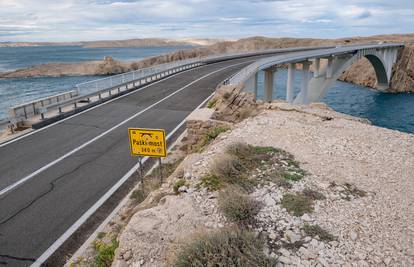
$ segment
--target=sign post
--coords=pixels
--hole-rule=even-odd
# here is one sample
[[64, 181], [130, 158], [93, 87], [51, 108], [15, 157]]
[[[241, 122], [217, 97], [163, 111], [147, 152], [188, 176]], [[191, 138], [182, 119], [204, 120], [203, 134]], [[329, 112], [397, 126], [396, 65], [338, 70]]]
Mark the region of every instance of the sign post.
[[[165, 131], [162, 129], [153, 129], [133, 128], [129, 128], [128, 130], [130, 145], [131, 155], [136, 156], [145, 157], [143, 156], [155, 157], [159, 158], [160, 178], [162, 184], [162, 171], [161, 158], [167, 156], [167, 152], [165, 136]], [[141, 168], [141, 157], [140, 160], [139, 158]]]

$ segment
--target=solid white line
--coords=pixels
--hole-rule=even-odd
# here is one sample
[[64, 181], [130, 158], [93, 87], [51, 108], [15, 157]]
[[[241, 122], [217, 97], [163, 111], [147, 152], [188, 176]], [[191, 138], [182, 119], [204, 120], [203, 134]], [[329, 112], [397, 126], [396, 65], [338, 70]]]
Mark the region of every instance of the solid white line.
[[[140, 88], [120, 96], [104, 102], [93, 107], [87, 109], [83, 111], [72, 115], [68, 117], [51, 124], [36, 130], [15, 138], [4, 142], [0, 144], [0, 148], [7, 145], [12, 143], [29, 136], [47, 129], [48, 128], [72, 118], [80, 115], [95, 109], [103, 105], [108, 104], [112, 102], [122, 98], [141, 91], [151, 86], [159, 83], [166, 80], [183, 73], [188, 72], [202, 66], [198, 66], [187, 70], [176, 73], [173, 74], [167, 77], [151, 83]], [[222, 63], [220, 62], [216, 63], [213, 63], [215, 64]]]
[[42, 172], [53, 166], [61, 161], [77, 152], [87, 146], [106, 135], [114, 130], [145, 112], [167, 99], [178, 93], [197, 82], [213, 74], [232, 67], [243, 64], [247, 64], [245, 62], [235, 64], [216, 70], [205, 75], [195, 80], [183, 87], [170, 94], [130, 117], [95, 137], [60, 157], [28, 175], [16, 182], [8, 186], [0, 191], [0, 198], [5, 194], [13, 190], [22, 184], [26, 182]]
[[[137, 163], [111, 188], [90, 208], [69, 228], [65, 231], [63, 235], [58, 238], [30, 267], [39, 267], [70, 237], [81, 225], [87, 221], [92, 214], [96, 212], [105, 201], [108, 200], [117, 189], [122, 186], [123, 183], [136, 171], [137, 171], [140, 165], [141, 164]], [[179, 129], [186, 122], [186, 118], [178, 124], [167, 136], [168, 141]], [[204, 105], [214, 94], [214, 91], [210, 96], [205, 99], [196, 109], [198, 109]], [[141, 162], [144, 163], [148, 160], [148, 157], [144, 157]]]

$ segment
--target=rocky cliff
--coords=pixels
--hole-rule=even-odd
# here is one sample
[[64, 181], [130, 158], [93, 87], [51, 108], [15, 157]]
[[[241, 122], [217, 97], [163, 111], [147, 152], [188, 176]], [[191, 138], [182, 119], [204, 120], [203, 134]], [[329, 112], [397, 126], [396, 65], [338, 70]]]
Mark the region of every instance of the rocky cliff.
[[[391, 92], [414, 92], [414, 45], [409, 45], [399, 51], [398, 58], [396, 64], [394, 65], [392, 78], [390, 87], [388, 91]], [[340, 79], [346, 82], [357, 84], [374, 88], [376, 87], [376, 78], [374, 70], [370, 63], [367, 59], [363, 59], [352, 65], [349, 69], [344, 72]]]

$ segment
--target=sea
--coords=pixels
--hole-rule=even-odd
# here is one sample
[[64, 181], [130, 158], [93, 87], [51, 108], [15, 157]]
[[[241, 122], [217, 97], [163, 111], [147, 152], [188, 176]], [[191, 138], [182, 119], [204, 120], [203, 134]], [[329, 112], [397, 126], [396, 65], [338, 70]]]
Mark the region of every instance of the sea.
[[[337, 81], [328, 92], [322, 101], [336, 111], [370, 120], [374, 125], [410, 133], [414, 133], [414, 94], [406, 93], [393, 94], [380, 92], [363, 86]], [[187, 46], [146, 47], [140, 48], [86, 48], [78, 46], [44, 46], [42, 47], [14, 47], [0, 48], [0, 72], [9, 71], [34, 65], [52, 62], [75, 62], [95, 60], [101, 60], [106, 56], [111, 56], [117, 60], [130, 61], [142, 59], [151, 56], [163, 54], [191, 47]], [[93, 80], [102, 77], [92, 76], [70, 77], [24, 78], [0, 79], [0, 121], [7, 118], [7, 111], [9, 107], [39, 98], [55, 94], [73, 89], [77, 83]], [[276, 73], [274, 95], [278, 98], [284, 99], [288, 71], [280, 70]], [[259, 98], [263, 98], [263, 73], [259, 73]], [[298, 72], [295, 83], [295, 91], [299, 92], [300, 82], [300, 76]]]

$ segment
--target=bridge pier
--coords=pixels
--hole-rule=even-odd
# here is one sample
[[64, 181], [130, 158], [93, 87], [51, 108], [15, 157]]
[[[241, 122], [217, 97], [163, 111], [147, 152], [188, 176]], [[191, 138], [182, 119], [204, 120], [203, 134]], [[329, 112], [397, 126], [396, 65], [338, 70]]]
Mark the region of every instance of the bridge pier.
[[301, 89], [302, 99], [301, 104], [309, 104], [308, 93], [309, 82], [310, 76], [310, 67], [311, 63], [308, 61], [304, 61], [306, 62], [302, 62], [301, 81]]
[[295, 72], [296, 68], [296, 64], [294, 63], [290, 63], [288, 67], [287, 85], [286, 94], [286, 100], [288, 103], [292, 103], [293, 102], [294, 92]]
[[271, 102], [273, 98], [273, 94], [274, 78], [274, 72], [277, 70], [273, 69], [269, 69], [265, 70], [264, 89], [264, 100], [267, 102]]
[[249, 87], [253, 89], [254, 97], [255, 101], [257, 99], [258, 89], [258, 72], [257, 72], [252, 76], [250, 77], [248, 81], [249, 85]]

